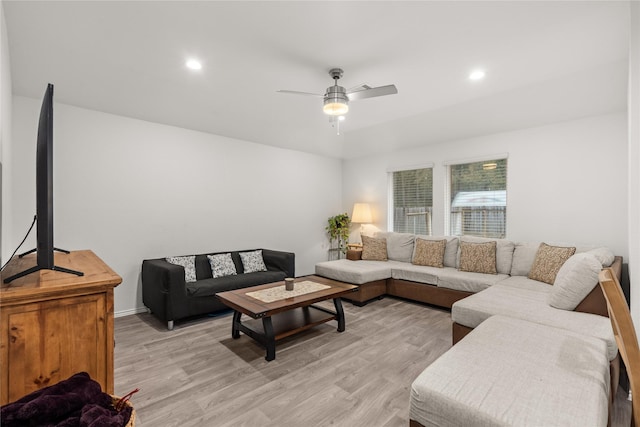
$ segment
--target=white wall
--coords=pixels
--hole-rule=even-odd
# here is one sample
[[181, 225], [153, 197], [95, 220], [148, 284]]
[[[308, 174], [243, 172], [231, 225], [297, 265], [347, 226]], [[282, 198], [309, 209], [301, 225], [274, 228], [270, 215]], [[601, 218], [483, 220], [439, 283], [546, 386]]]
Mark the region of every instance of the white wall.
[[[142, 307], [140, 272], [142, 260], [148, 258], [260, 247], [296, 252], [296, 275], [313, 274], [315, 262], [327, 259], [328, 242], [324, 230], [327, 218], [341, 211], [341, 162], [337, 160], [88, 110], [61, 104], [54, 104], [54, 213], [56, 246], [70, 250], [91, 249], [124, 278], [122, 283], [115, 291], [115, 314], [129, 314]], [[14, 228], [19, 231], [28, 226], [35, 210], [35, 147], [37, 119], [41, 101], [15, 95], [13, 109], [13, 139]]]
[[11, 155], [11, 118], [12, 96], [10, 64], [8, 41], [3, 2], [0, 1], [0, 161], [2, 168], [0, 180], [0, 265], [2, 265], [9, 259], [12, 249], [18, 242], [14, 243], [11, 230], [11, 209], [9, 209], [9, 200], [11, 200], [11, 162], [8, 161]]
[[430, 145], [395, 153], [344, 161], [343, 203], [347, 207], [358, 201], [372, 202], [375, 225], [381, 229], [386, 229], [387, 220], [388, 168], [434, 163], [434, 203], [433, 230], [435, 235], [449, 234], [444, 228], [444, 208], [445, 168], [442, 162], [508, 153], [508, 180], [507, 237], [512, 240], [561, 242], [606, 245], [618, 255], [628, 258], [627, 223], [627, 165], [625, 160], [627, 153], [627, 118], [624, 112], [528, 129]]
[[628, 100], [629, 130], [628, 148], [629, 182], [628, 194], [629, 202], [629, 270], [631, 285], [631, 308], [636, 330], [640, 330], [640, 3], [633, 1], [631, 5], [631, 29], [629, 53], [630, 58]]

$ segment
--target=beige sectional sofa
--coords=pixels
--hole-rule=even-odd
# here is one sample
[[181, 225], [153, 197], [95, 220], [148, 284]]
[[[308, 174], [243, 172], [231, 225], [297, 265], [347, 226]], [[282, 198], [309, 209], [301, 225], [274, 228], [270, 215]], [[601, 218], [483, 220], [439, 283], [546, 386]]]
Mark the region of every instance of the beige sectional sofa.
[[[509, 285], [526, 288], [539, 286], [545, 293], [552, 289], [546, 284], [527, 278], [541, 242], [516, 242], [504, 239], [488, 239], [466, 236], [458, 237], [444, 236], [440, 237], [416, 235], [406, 233], [380, 232], [373, 237], [386, 239], [387, 251], [387, 261], [367, 260], [354, 261], [345, 259], [322, 262], [315, 265], [315, 273], [321, 276], [358, 285], [359, 290], [348, 297], [357, 304], [364, 304], [370, 300], [387, 294], [449, 308], [457, 301], [497, 285]], [[479, 273], [459, 270], [460, 241], [472, 243], [496, 242], [496, 274]], [[447, 239], [442, 268], [412, 264], [416, 239], [435, 241]], [[606, 304], [601, 291], [594, 280], [592, 291], [575, 307], [574, 311], [581, 311], [606, 316]], [[586, 247], [577, 246], [576, 253], [592, 252], [601, 262], [603, 266], [612, 266], [619, 276], [622, 260], [606, 248]]]
[[[317, 263], [316, 274], [361, 286], [354, 302], [364, 303], [369, 299], [388, 294], [451, 308], [453, 325], [452, 336], [455, 346], [425, 370], [412, 384], [410, 413], [412, 426], [494, 425], [606, 426], [619, 375], [618, 349], [607, 313], [606, 301], [598, 284], [598, 272], [608, 266], [620, 278], [622, 260], [606, 248], [547, 244], [540, 242], [516, 242], [504, 239], [485, 239], [473, 237], [436, 237], [384, 232], [377, 234], [373, 240], [379, 245], [385, 239], [387, 260], [340, 260]], [[435, 248], [433, 241], [440, 241], [442, 266], [419, 265], [418, 246]], [[489, 262], [470, 258], [470, 254], [490, 257]], [[362, 258], [371, 258], [366, 255], [366, 238]], [[432, 241], [427, 244], [417, 239]]]
[[519, 319], [497, 315], [491, 317], [422, 372], [412, 384], [410, 399], [410, 427], [429, 426], [450, 427], [465, 426], [488, 426], [607, 427], [610, 409], [610, 376], [607, 357], [607, 343], [596, 338]]

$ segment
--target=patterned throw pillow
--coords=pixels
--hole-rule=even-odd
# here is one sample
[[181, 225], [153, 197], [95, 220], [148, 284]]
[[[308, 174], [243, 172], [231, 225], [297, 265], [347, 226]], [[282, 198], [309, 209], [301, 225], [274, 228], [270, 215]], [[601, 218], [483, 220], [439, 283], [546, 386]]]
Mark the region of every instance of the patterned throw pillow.
[[459, 270], [462, 271], [482, 273], [489, 274], [497, 274], [496, 263], [496, 251], [497, 245], [496, 241], [481, 243], [475, 243], [460, 241], [460, 253]]
[[185, 283], [196, 282], [195, 256], [175, 256], [165, 258], [167, 262], [184, 267], [185, 277]]
[[374, 238], [362, 235], [361, 237], [363, 242], [362, 255], [362, 260], [366, 260], [387, 261], [387, 244], [385, 238]]
[[254, 272], [267, 271], [266, 265], [265, 265], [262, 254], [262, 250], [255, 250], [257, 251], [245, 252], [240, 252], [240, 256], [244, 269], [244, 273], [250, 273]]
[[415, 249], [412, 263], [416, 265], [428, 266], [442, 268], [444, 267], [444, 257], [447, 241], [446, 239], [440, 240], [427, 240], [416, 238], [415, 243]]
[[538, 249], [532, 266], [528, 276], [529, 279], [536, 280], [553, 285], [557, 274], [562, 266], [576, 251], [576, 247], [565, 247], [551, 246], [544, 243], [541, 243]]
[[237, 275], [236, 268], [230, 253], [226, 253], [224, 254], [208, 255], [207, 257], [211, 266], [212, 274], [213, 278], [223, 277], [226, 276]]

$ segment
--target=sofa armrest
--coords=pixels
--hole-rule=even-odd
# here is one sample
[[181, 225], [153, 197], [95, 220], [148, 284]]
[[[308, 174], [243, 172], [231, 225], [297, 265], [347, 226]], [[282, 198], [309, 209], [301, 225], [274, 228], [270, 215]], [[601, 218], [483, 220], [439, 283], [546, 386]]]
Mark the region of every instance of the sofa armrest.
[[184, 269], [184, 267], [167, 262], [165, 259], [153, 259], [151, 260], [144, 260], [142, 266], [142, 279], [143, 301], [144, 305], [157, 315], [161, 319], [166, 321], [173, 320], [174, 314], [171, 305], [186, 300], [187, 296]]
[[295, 277], [295, 254], [293, 253], [266, 249], [262, 249], [263, 259], [268, 270], [273, 271], [284, 271], [288, 277]]

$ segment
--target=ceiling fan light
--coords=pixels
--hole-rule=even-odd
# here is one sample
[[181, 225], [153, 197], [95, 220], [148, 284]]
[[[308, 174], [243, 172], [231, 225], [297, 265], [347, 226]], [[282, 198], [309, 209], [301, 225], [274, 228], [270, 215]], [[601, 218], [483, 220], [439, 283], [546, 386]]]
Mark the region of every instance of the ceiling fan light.
[[349, 110], [348, 103], [349, 100], [346, 94], [346, 90], [342, 87], [337, 85], [327, 88], [324, 98], [324, 104], [323, 109], [324, 113], [333, 116], [338, 116], [346, 114]]
[[341, 116], [347, 113], [349, 109], [348, 105], [342, 101], [328, 100], [324, 103], [323, 109], [324, 113], [333, 116]]

